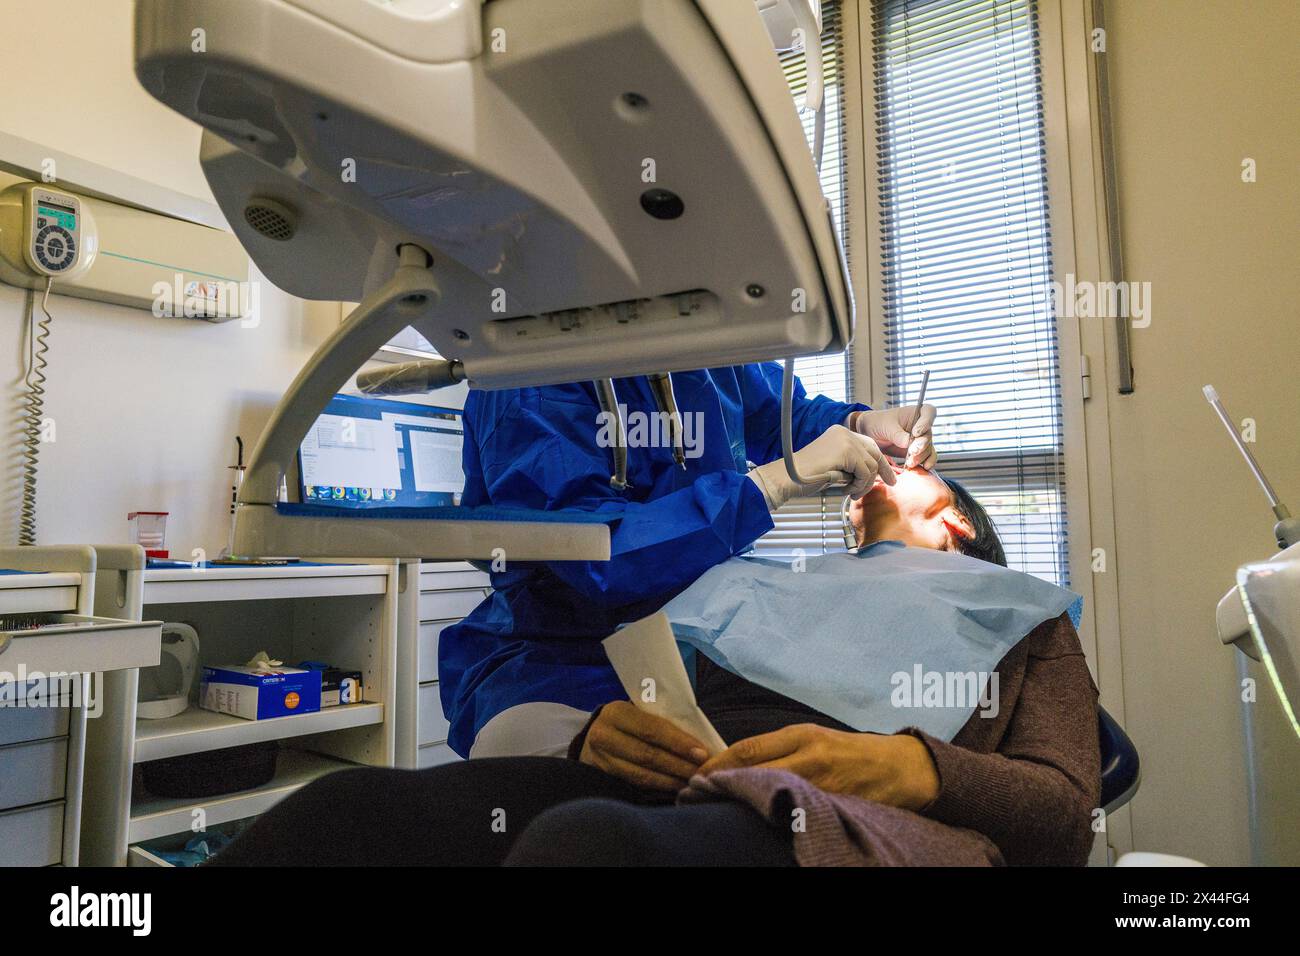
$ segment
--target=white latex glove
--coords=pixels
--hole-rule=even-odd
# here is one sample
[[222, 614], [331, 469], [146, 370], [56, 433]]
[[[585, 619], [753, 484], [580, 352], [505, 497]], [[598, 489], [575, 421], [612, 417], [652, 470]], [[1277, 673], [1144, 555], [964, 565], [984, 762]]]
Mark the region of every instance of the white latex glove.
[[937, 414], [936, 406], [923, 403], [918, 414], [915, 405], [884, 410], [862, 411], [850, 416], [850, 424], [854, 431], [869, 437], [885, 452], [896, 457], [905, 457], [904, 468], [917, 466], [932, 469], [937, 459], [937, 453], [933, 445], [932, 426]]
[[791, 480], [782, 458], [750, 470], [749, 476], [763, 492], [770, 511], [775, 511], [793, 497], [816, 494], [830, 485], [846, 483], [845, 493], [855, 498], [859, 497], [871, 487], [878, 475], [889, 484], [895, 484], [896, 477], [887, 457], [874, 440], [840, 425], [833, 425], [816, 439], [794, 454], [796, 468], [806, 484], [799, 485]]

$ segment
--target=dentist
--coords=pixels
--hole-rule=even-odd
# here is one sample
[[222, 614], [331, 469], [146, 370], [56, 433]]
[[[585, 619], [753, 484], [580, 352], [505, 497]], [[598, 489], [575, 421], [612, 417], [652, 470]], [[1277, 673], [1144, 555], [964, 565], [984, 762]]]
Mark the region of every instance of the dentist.
[[[930, 434], [936, 410], [929, 405], [878, 411], [807, 394], [797, 381], [793, 401], [793, 439], [797, 469], [810, 483], [799, 487], [788, 476], [781, 455], [780, 418], [781, 366], [768, 363], [672, 374], [681, 418], [691, 418], [685, 468], [675, 461], [673, 447], [640, 447], [630, 432], [626, 489], [611, 487], [612, 453], [596, 440], [604, 419], [593, 383], [471, 392], [464, 411], [464, 504], [603, 513], [611, 517], [611, 559], [606, 562], [510, 562], [492, 572], [493, 592], [467, 618], [441, 632], [438, 667], [443, 708], [450, 721], [449, 745], [461, 756], [562, 755], [597, 707], [626, 696], [599, 643], [620, 625], [654, 612], [711, 567], [744, 550], [774, 525], [770, 514], [791, 498], [845, 481], [855, 497], [870, 489], [877, 476], [891, 485], [895, 479], [886, 455], [907, 456], [907, 463], [929, 467], [936, 458]], [[629, 416], [655, 416], [660, 410], [648, 381], [641, 377], [617, 380], [615, 389]]]

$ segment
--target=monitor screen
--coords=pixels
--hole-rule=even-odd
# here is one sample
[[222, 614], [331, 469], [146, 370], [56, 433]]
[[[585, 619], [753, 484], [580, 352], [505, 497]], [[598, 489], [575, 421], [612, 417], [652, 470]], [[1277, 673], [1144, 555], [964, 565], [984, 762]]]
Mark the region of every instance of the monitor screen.
[[385, 507], [427, 507], [459, 504], [464, 482], [461, 460], [463, 437], [461, 414], [454, 409], [340, 394], [331, 401], [304, 439], [299, 452], [301, 501], [354, 509]]

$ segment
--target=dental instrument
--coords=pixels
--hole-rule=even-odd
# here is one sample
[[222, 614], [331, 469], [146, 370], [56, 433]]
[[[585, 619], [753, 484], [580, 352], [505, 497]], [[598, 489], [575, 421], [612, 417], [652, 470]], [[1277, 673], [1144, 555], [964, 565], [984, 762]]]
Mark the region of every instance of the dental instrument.
[[[913, 428], [919, 419], [924, 403], [930, 376], [930, 369], [924, 370], [922, 380], [914, 410], [913, 422], [914, 422]], [[906, 461], [906, 454], [903, 459]]]
[[658, 408], [666, 417], [671, 436], [674, 461], [682, 469], [686, 469], [683, 433], [683, 425], [676, 401], [671, 376], [667, 373], [653, 373], [647, 377]]
[[[304, 433], [360, 364], [405, 327], [414, 326], [451, 365], [444, 371], [479, 389], [649, 375], [674, 428], [674, 455], [681, 464], [681, 432], [668, 373], [844, 350], [853, 335], [853, 303], [845, 266], [796, 109], [756, 6], [734, 0], [491, 0], [434, 0], [419, 7], [304, 0], [141, 0], [136, 5], [136, 73], [147, 92], [204, 127], [199, 159], [219, 205], [262, 274], [288, 293], [306, 298], [362, 302], [291, 385], [249, 461], [235, 521], [237, 553], [417, 555], [487, 559], [502, 548], [513, 559], [607, 559], [609, 531], [605, 522], [498, 508], [341, 519], [277, 497]], [[441, 376], [444, 372], [422, 364], [397, 374]], [[801, 290], [806, 309], [791, 314], [790, 290]], [[194, 53], [196, 23], [209, 41], [202, 55]], [[654, 180], [646, 180], [645, 157], [654, 157]]]
[[612, 450], [615, 468], [609, 483], [615, 490], [622, 491], [629, 487], [627, 476], [627, 442], [625, 425], [619, 405], [616, 391], [612, 378], [598, 379], [595, 383], [599, 403], [603, 413], [608, 416], [613, 426]]
[[[842, 532], [846, 548], [851, 551], [858, 546], [856, 530], [852, 525], [849, 513], [852, 501], [852, 496], [845, 495], [841, 503], [840, 515]], [[923, 372], [922, 380], [917, 399], [913, 418], [914, 422], [918, 419], [924, 403], [930, 377], [930, 370], [926, 368]]]
[[853, 500], [851, 496], [847, 495], [842, 498], [840, 513], [841, 527], [844, 543], [846, 550], [851, 551], [858, 547], [857, 533], [850, 516], [850, 508]]
[[1292, 517], [1286, 505], [1281, 502], [1255, 458], [1238, 432], [1219, 397], [1216, 389], [1211, 385], [1205, 385], [1202, 392], [1218, 416], [1247, 465], [1265, 493], [1274, 514], [1278, 520], [1274, 527], [1274, 533], [1280, 548], [1287, 548], [1300, 542], [1300, 520]]

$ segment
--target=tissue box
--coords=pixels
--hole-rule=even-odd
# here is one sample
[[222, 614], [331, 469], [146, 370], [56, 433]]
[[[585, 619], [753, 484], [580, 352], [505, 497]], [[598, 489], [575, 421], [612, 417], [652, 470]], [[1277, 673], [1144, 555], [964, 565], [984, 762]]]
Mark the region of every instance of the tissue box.
[[200, 706], [204, 709], [252, 720], [259, 720], [320, 711], [321, 707], [321, 672], [281, 666], [267, 671], [243, 665], [204, 667], [200, 690]]

